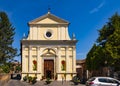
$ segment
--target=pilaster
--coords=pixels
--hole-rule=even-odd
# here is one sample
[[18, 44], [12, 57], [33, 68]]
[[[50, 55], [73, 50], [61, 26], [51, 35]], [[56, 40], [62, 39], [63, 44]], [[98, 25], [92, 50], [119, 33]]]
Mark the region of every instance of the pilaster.
[[25, 72], [25, 68], [24, 63], [25, 63], [24, 58], [25, 60], [24, 49], [24, 45], [22, 45], [22, 72]]
[[32, 58], [31, 60], [32, 56], [32, 48], [33, 47], [29, 46], [29, 57], [27, 58], [29, 58], [28, 62], [29, 66], [28, 70], [30, 71], [28, 72], [32, 72]]
[[40, 50], [38, 46], [37, 48], [37, 72], [41, 72], [41, 68], [40, 70], [41, 66], [41, 61], [40, 54]]
[[61, 54], [60, 47], [58, 47], [58, 55], [56, 64], [57, 66], [57, 72], [59, 72], [60, 74], [61, 70]]
[[59, 35], [61, 35], [60, 30], [60, 26], [58, 26], [58, 40], [61, 40], [61, 36]]
[[68, 47], [66, 47], [66, 72], [69, 72], [69, 56]]
[[73, 46], [73, 73], [76, 73], [76, 48], [77, 47]]

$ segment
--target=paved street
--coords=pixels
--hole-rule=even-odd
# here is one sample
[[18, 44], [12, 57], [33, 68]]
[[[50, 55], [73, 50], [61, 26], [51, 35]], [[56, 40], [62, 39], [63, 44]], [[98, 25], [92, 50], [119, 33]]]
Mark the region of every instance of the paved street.
[[86, 86], [81, 84], [75, 85], [71, 82], [63, 82], [63, 85], [62, 82], [54, 81], [50, 84], [48, 85], [45, 85], [47, 84], [43, 81], [39, 81], [33, 85], [30, 84], [22, 81], [16, 80], [9, 80], [8, 83], [5, 84], [5, 86]]

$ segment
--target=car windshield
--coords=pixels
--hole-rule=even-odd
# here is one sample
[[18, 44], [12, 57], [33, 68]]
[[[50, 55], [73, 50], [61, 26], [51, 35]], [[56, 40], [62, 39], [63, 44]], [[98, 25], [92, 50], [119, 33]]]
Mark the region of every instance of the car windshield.
[[108, 83], [113, 83], [115, 82], [111, 79], [108, 79]]
[[116, 81], [118, 80], [113, 80], [113, 83], [120, 83], [120, 82]]

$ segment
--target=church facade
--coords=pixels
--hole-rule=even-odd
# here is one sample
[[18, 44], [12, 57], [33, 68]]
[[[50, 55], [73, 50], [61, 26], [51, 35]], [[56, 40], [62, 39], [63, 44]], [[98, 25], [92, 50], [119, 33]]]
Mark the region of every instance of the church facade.
[[69, 22], [58, 17], [48, 12], [48, 13], [40, 17], [29, 22], [28, 24], [30, 28], [29, 31], [28, 36], [22, 39], [21, 42], [21, 49], [22, 67], [22, 79], [26, 76], [36, 76], [38, 81], [39, 80], [48, 78], [56, 80], [61, 80], [63, 79], [68, 80], [72, 80], [73, 76], [77, 75], [76, 74], [76, 45], [77, 41], [73, 36], [72, 40], [69, 35], [68, 30]]

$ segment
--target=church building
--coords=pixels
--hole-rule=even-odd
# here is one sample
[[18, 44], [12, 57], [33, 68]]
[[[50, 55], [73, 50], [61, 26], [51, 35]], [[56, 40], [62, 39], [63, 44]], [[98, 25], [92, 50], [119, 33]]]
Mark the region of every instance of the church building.
[[72, 80], [73, 76], [77, 75], [76, 74], [76, 47], [77, 39], [76, 41], [74, 34], [72, 38], [70, 38], [68, 31], [69, 22], [54, 15], [49, 12], [48, 13], [44, 15], [29, 22], [28, 25], [30, 29], [29, 30], [28, 36], [23, 38], [21, 41], [21, 49], [22, 67], [22, 79], [26, 76], [32, 76], [32, 77], [36, 76], [38, 81], [39, 80], [40, 80], [48, 78], [55, 80], [61, 81], [62, 79], [67, 80]]

